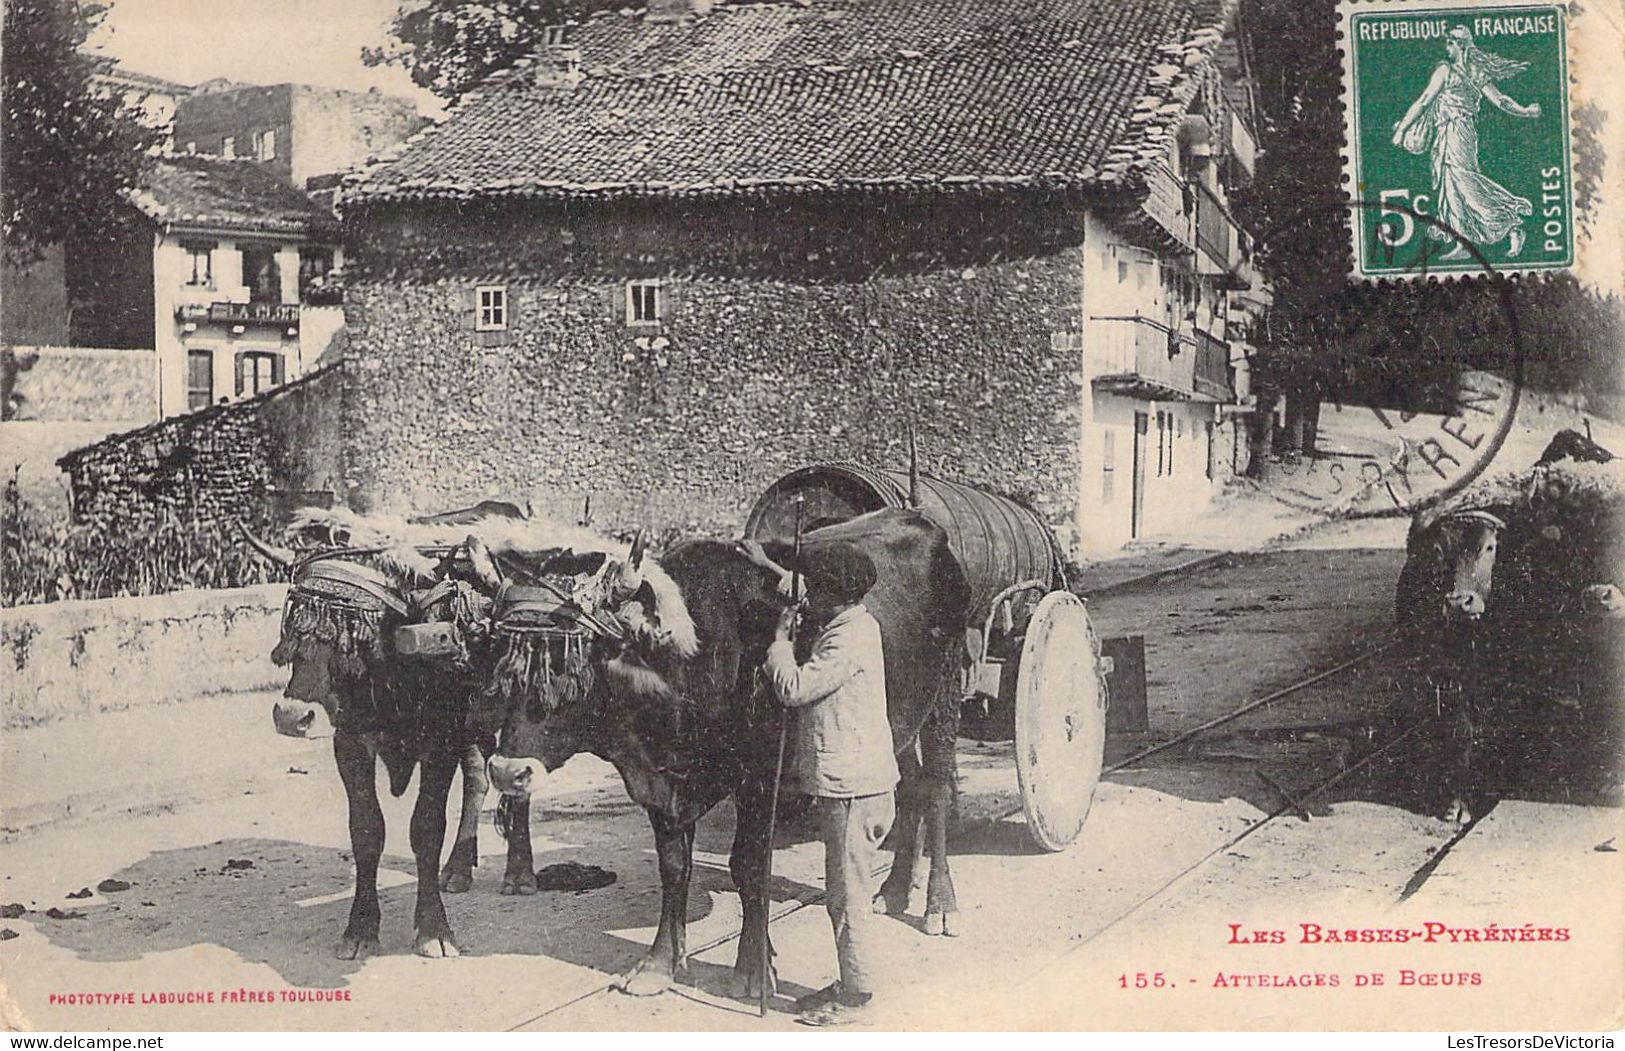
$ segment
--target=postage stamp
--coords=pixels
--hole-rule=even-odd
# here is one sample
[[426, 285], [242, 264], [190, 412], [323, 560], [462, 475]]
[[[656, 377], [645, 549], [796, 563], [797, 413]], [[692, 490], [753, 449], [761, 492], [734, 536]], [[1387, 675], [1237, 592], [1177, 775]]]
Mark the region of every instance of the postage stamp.
[[1355, 279], [1552, 271], [1575, 265], [1566, 6], [1478, 0], [1344, 0], [1340, 7], [1344, 61], [1345, 161], [1351, 196], [1378, 207], [1361, 209], [1352, 223]]

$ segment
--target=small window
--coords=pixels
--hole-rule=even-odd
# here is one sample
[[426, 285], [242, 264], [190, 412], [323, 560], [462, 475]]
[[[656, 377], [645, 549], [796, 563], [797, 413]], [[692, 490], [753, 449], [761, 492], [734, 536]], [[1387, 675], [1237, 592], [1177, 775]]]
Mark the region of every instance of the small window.
[[187, 358], [187, 386], [188, 408], [194, 410], [206, 407], [213, 402], [213, 351], [205, 349], [190, 349]]
[[222, 141], [221, 156], [227, 159], [234, 159], [236, 156], [235, 143], [235, 138], [230, 136], [225, 136]]
[[282, 356], [274, 352], [243, 352], [238, 355], [237, 384], [237, 394], [241, 397], [248, 397], [273, 388], [282, 382]]
[[508, 323], [508, 312], [505, 286], [479, 286], [477, 290], [476, 327], [477, 331], [497, 331], [506, 330]]
[[268, 161], [276, 159], [276, 134], [274, 129], [261, 132], [257, 138], [256, 144], [258, 159], [262, 161]]
[[280, 270], [275, 246], [256, 246], [242, 248], [242, 266], [243, 282], [250, 289], [250, 303], [278, 303], [282, 302]]
[[185, 152], [190, 155], [195, 155], [197, 152], [197, 143], [194, 141], [187, 141], [185, 148]]
[[627, 300], [626, 315], [627, 323], [631, 325], [649, 325], [658, 324], [660, 319], [660, 287], [658, 282], [628, 282], [627, 287]]
[[187, 286], [209, 288], [213, 287], [212, 266], [212, 258], [213, 244], [201, 242], [182, 243], [187, 260], [186, 267], [188, 276], [186, 282]]
[[299, 276], [301, 300], [308, 299], [312, 290], [322, 285], [333, 267], [334, 254], [332, 248], [314, 247], [301, 247], [300, 252], [300, 272]]

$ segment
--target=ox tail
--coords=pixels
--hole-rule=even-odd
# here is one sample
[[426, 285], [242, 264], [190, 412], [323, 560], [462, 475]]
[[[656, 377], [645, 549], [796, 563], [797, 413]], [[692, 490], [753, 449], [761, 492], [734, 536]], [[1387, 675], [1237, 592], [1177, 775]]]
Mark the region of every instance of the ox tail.
[[494, 813], [493, 822], [496, 831], [505, 841], [510, 839], [511, 835], [513, 819], [513, 798], [504, 793], [500, 796]]

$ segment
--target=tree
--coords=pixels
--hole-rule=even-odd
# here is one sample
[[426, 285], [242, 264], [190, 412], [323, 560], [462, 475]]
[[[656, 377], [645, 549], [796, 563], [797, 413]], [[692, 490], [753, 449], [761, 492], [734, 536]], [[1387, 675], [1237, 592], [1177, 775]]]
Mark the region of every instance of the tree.
[[[1620, 300], [1585, 289], [1569, 275], [1519, 280], [1503, 288], [1480, 281], [1350, 285], [1352, 214], [1344, 208], [1340, 58], [1335, 0], [1248, 0], [1242, 19], [1254, 73], [1262, 152], [1254, 182], [1234, 195], [1242, 222], [1261, 237], [1255, 261], [1271, 289], [1273, 303], [1254, 330], [1256, 387], [1265, 406], [1285, 398], [1288, 430], [1279, 443], [1288, 454], [1313, 451], [1319, 404], [1327, 400], [1395, 404], [1420, 411], [1446, 411], [1456, 371], [1471, 368], [1508, 373], [1514, 364], [1508, 312], [1515, 314], [1525, 358], [1525, 382], [1554, 390], [1612, 390], [1622, 323]], [[1594, 106], [1577, 112], [1575, 205], [1580, 224], [1588, 225], [1597, 208], [1604, 118]]]
[[416, 84], [451, 104], [492, 73], [537, 50], [548, 27], [562, 25], [598, 10], [616, 9], [624, 5], [620, 0], [404, 0], [391, 23], [392, 42], [380, 48], [363, 48], [362, 58], [367, 65], [397, 64], [405, 68]]
[[80, 48], [106, 15], [106, 6], [86, 0], [4, 0], [3, 127], [0, 131], [0, 153], [3, 157], [0, 210], [8, 259], [19, 264], [37, 259], [40, 249], [78, 236], [96, 236], [115, 220], [128, 191], [136, 184], [159, 133], [121, 112], [122, 99], [97, 95], [91, 83], [99, 62]]

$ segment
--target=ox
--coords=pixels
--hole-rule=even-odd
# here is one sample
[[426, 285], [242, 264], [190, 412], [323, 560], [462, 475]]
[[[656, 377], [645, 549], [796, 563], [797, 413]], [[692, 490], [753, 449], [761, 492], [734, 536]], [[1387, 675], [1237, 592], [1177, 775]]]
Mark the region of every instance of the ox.
[[1522, 697], [1573, 709], [1604, 680], [1613, 636], [1601, 623], [1625, 617], [1625, 603], [1618, 586], [1621, 564], [1621, 486], [1611, 453], [1573, 431], [1556, 435], [1534, 468], [1485, 480], [1441, 510], [1415, 515], [1407, 540], [1407, 556], [1395, 596], [1398, 619], [1449, 704], [1456, 741], [1447, 779], [1452, 797], [1445, 818], [1462, 822], [1472, 819], [1465, 797], [1472, 782], [1473, 752], [1490, 718], [1505, 716], [1508, 702]]
[[[654, 944], [624, 977], [621, 988], [635, 996], [667, 990], [686, 963], [685, 929], [695, 825], [704, 814], [731, 795], [738, 811], [729, 869], [741, 896], [744, 920], [735, 969], [736, 990], [747, 997], [777, 982], [771, 963], [764, 975], [761, 962], [772, 950], [761, 943], [772, 845], [768, 840], [773, 777], [782, 708], [756, 680], [781, 602], [774, 573], [733, 544], [697, 539], [678, 545], [658, 561], [643, 559], [639, 548], [604, 576], [603, 602], [625, 628], [623, 640], [596, 649], [593, 689], [575, 692], [576, 703], [513, 706], [490, 769], [491, 781], [505, 793], [522, 794], [575, 751], [592, 751], [615, 765], [631, 798], [645, 808], [654, 831], [662, 885], [661, 913]], [[865, 551], [876, 565], [879, 580], [864, 601], [881, 626], [885, 648], [890, 721], [905, 780], [899, 790], [898, 857], [912, 860], [922, 820], [927, 825], [931, 866], [927, 895], [927, 928], [945, 933], [957, 908], [945, 849], [969, 590], [941, 529], [914, 511], [884, 510], [810, 532], [804, 546], [845, 540]], [[893, 865], [876, 907], [900, 913], [907, 905], [912, 865]], [[789, 557], [785, 545], [768, 545], [769, 553], [781, 563]]]
[[[291, 666], [288, 686], [272, 711], [278, 733], [307, 737], [320, 709], [334, 728], [334, 756], [347, 798], [356, 888], [347, 926], [334, 951], [339, 958], [358, 959], [377, 952], [380, 918], [376, 876], [386, 829], [376, 790], [376, 763], [382, 758], [393, 794], [403, 795], [416, 769], [422, 769], [409, 835], [418, 869], [413, 948], [420, 955], [440, 958], [460, 955], [439, 894], [467, 891], [478, 856], [477, 827], [486, 790], [485, 759], [493, 750], [502, 710], [479, 702], [481, 691], [472, 678], [467, 646], [476, 642], [487, 603], [469, 583], [452, 578], [449, 558], [436, 586], [415, 591], [374, 567], [328, 558], [303, 566], [290, 592], [274, 662]], [[390, 644], [395, 629], [413, 621], [448, 623], [465, 652], [455, 664], [396, 653]], [[535, 893], [527, 799], [507, 801], [508, 855], [503, 894]], [[439, 872], [451, 780], [460, 767], [463, 773], [463, 798], [456, 843]], [[295, 564], [291, 555], [244, 532], [261, 554], [288, 567]], [[436, 517], [435, 524], [462, 525], [467, 512]]]

